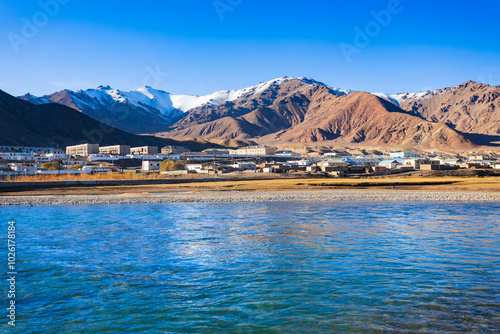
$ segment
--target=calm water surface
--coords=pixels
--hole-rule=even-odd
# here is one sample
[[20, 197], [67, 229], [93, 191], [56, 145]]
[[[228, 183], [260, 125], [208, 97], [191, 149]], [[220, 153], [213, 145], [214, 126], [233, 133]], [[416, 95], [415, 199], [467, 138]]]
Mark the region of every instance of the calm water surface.
[[[291, 203], [195, 203], [75, 206], [0, 207], [3, 223], [2, 244], [6, 244], [7, 220], [17, 221], [18, 313], [16, 332], [25, 333], [328, 333], [342, 332], [383, 333], [389, 332], [414, 333], [500, 332], [500, 203], [411, 203], [407, 202]], [[7, 332], [4, 306], [0, 332]], [[7, 262], [6, 248], [2, 246], [2, 258]], [[6, 306], [7, 300], [3, 291], [1, 302]]]

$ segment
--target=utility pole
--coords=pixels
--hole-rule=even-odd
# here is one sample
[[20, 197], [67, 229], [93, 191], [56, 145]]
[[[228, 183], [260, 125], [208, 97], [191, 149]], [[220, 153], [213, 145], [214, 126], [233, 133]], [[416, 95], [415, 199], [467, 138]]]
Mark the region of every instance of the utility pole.
[[[58, 166], [57, 168], [58, 172], [58, 176], [60, 176], [60, 171], [61, 167], [60, 164], [57, 159], [54, 159], [54, 161], [58, 162]], [[58, 144], [56, 144], [56, 151], [55, 156], [57, 156], [58, 152]]]
[[217, 152], [214, 148], [214, 169], [216, 175], [217, 173]]
[[121, 174], [125, 173], [124, 172], [124, 154], [122, 151], [122, 161], [121, 170]]

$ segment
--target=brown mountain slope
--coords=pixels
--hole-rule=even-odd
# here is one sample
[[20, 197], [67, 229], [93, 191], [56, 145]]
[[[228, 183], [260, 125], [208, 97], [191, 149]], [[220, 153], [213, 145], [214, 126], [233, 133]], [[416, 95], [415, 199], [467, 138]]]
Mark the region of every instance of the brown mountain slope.
[[273, 85], [260, 93], [242, 97], [236, 100], [219, 106], [207, 105], [194, 109], [185, 117], [173, 125], [174, 130], [159, 134], [161, 136], [181, 138], [189, 137], [237, 139], [246, 139], [257, 138], [293, 127], [301, 123], [307, 113], [312, 99], [332, 98], [338, 95], [326, 86], [306, 83], [298, 79], [287, 81], [279, 85]]
[[288, 126], [301, 121], [308, 105], [309, 101], [303, 97], [311, 94], [310, 89], [320, 89], [326, 91], [331, 91], [325, 86], [314, 83], [310, 84], [299, 79], [291, 79], [279, 84], [272, 85], [261, 92], [245, 95], [234, 101], [227, 102], [220, 106], [216, 106], [207, 104], [192, 110], [184, 117], [173, 125], [173, 128], [178, 131], [195, 125], [204, 124], [227, 117], [237, 120], [257, 125], [267, 125], [265, 118], [267, 113], [273, 113], [275, 109], [273, 106], [277, 104], [282, 104], [279, 113], [282, 124], [272, 124], [276, 127]]
[[469, 81], [460, 85], [430, 92], [420, 97], [413, 97], [410, 95], [402, 95], [400, 105], [402, 109], [415, 113], [427, 120], [434, 122], [442, 122], [459, 131], [468, 134], [477, 134], [495, 136], [500, 135], [500, 86], [490, 86], [486, 84], [481, 84], [473, 81]]
[[323, 85], [312, 85], [297, 79], [288, 81], [280, 85], [274, 85], [256, 95], [239, 99], [219, 106], [205, 105], [193, 111], [174, 125], [176, 129], [159, 135], [177, 138], [192, 137], [238, 139], [254, 139], [267, 142], [300, 142], [335, 141], [345, 143], [359, 143], [371, 145], [395, 145], [416, 146], [419, 142], [425, 147], [460, 147], [472, 145], [469, 140], [444, 124], [433, 123], [407, 113], [396, 106], [369, 93], [361, 92], [343, 95]]
[[336, 139], [337, 142], [352, 143], [361, 143], [369, 145], [397, 145], [403, 147], [410, 147], [420, 144], [426, 147], [452, 147], [456, 148], [471, 145], [470, 141], [463, 136], [442, 123], [432, 123], [417, 117], [409, 115], [393, 105], [371, 94], [364, 92], [358, 92], [320, 103], [311, 104], [311, 109], [302, 124], [277, 134], [267, 136], [261, 139], [266, 141], [271, 140], [310, 142]]

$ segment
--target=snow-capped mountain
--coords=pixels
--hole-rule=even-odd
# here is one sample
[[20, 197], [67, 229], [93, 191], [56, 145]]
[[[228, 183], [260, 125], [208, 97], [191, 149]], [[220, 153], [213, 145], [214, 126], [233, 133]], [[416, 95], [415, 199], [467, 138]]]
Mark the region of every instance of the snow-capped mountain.
[[128, 132], [137, 133], [152, 133], [158, 131], [164, 130], [184, 113], [174, 107], [168, 93], [148, 86], [145, 86], [133, 91], [128, 92], [114, 89], [108, 86], [100, 86], [95, 89], [79, 90], [77, 91], [65, 90], [44, 96], [38, 97], [29, 94], [19, 97], [22, 99], [37, 104], [56, 103], [66, 105], [108, 125], [116, 127]]
[[270, 80], [247, 88], [236, 90], [221, 90], [208, 95], [201, 96], [195, 95], [173, 95], [167, 92], [147, 86], [131, 91], [123, 91], [106, 86], [100, 86], [95, 89], [77, 90], [78, 91], [65, 90], [48, 95], [37, 97], [29, 93], [19, 98], [37, 104], [56, 103], [63, 104], [78, 110], [102, 122], [132, 133], [151, 133], [164, 131], [185, 113], [204, 105], [211, 105], [216, 106], [245, 97], [251, 97], [259, 94], [275, 86], [279, 86], [291, 81], [298, 80], [304, 84], [314, 86], [325, 86], [339, 95], [348, 94], [352, 91], [330, 87], [313, 79], [302, 77], [298, 78], [288, 77], [283, 77]]
[[498, 137], [500, 118], [497, 114], [500, 109], [500, 87], [468, 82], [453, 87], [424, 92], [393, 94], [358, 92], [334, 88], [310, 78], [283, 77], [270, 80], [247, 88], [236, 90], [222, 90], [205, 96], [189, 95], [175, 95], [147, 86], [131, 91], [122, 91], [106, 86], [76, 91], [65, 90], [49, 95], [38, 97], [28, 94], [20, 98], [37, 104], [56, 103], [68, 106], [104, 123], [135, 134], [150, 133], [170, 138], [241, 139], [260, 140], [272, 142], [303, 142], [334, 141], [383, 145], [414, 145], [416, 138], [427, 138], [426, 144], [437, 147], [452, 144], [458, 147], [470, 144], [472, 139], [461, 134], [479, 134], [485, 143]]
[[304, 83], [313, 86], [321, 85], [322, 86], [326, 86], [340, 95], [352, 93], [352, 90], [343, 90], [339, 88], [333, 88], [326, 85], [311, 78], [299, 77], [300, 78], [288, 77], [283, 77], [281, 78], [276, 78], [259, 84], [254, 86], [238, 90], [221, 90], [211, 94], [203, 96], [191, 95], [171, 95], [174, 108], [181, 110], [185, 112], [199, 107], [206, 104], [215, 105], [215, 106], [223, 104], [229, 101], [233, 101], [243, 97], [250, 97], [258, 94], [268, 89], [272, 86], [279, 86], [287, 82], [295, 80], [299, 80]]

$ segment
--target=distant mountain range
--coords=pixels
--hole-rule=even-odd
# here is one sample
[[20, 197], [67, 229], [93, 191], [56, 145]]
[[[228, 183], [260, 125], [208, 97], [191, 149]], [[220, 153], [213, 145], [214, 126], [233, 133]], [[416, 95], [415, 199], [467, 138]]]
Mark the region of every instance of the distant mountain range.
[[[273, 85], [278, 85], [283, 82], [297, 79], [289, 78], [281, 78], [262, 83], [248, 88], [237, 90], [221, 90], [206, 96], [188, 95], [173, 95], [161, 90], [155, 89], [149, 86], [144, 86], [134, 91], [123, 91], [114, 89], [109, 86], [100, 86], [95, 89], [80, 90], [76, 91], [64, 90], [48, 95], [39, 97], [29, 94], [18, 97], [34, 104], [56, 103], [66, 105], [106, 124], [117, 127], [125, 131], [138, 134], [159, 132], [169, 130], [174, 123], [182, 118], [192, 110], [204, 105], [218, 106], [237, 99], [254, 95], [266, 90]], [[324, 85], [323, 83], [317, 82], [312, 79], [300, 78], [299, 80], [314, 85]], [[338, 90], [340, 92], [347, 93], [351, 91]]]
[[102, 122], [132, 133], [150, 133], [161, 137], [182, 139], [188, 138], [254, 140], [258, 142], [273, 143], [298, 142], [302, 143], [329, 142], [336, 144], [360, 144], [374, 146], [434, 147], [463, 148], [478, 144], [496, 145], [500, 140], [500, 87], [477, 83], [472, 81], [449, 88], [417, 93], [388, 94], [360, 92], [335, 88], [309, 78], [297, 78], [285, 77], [268, 81], [245, 89], [219, 91], [206, 96], [184, 95], [174, 95], [146, 86], [130, 92], [121, 91], [107, 87], [76, 91], [64, 90], [50, 95], [39, 97], [27, 94], [19, 98], [36, 104], [55, 103], [66, 105]]

